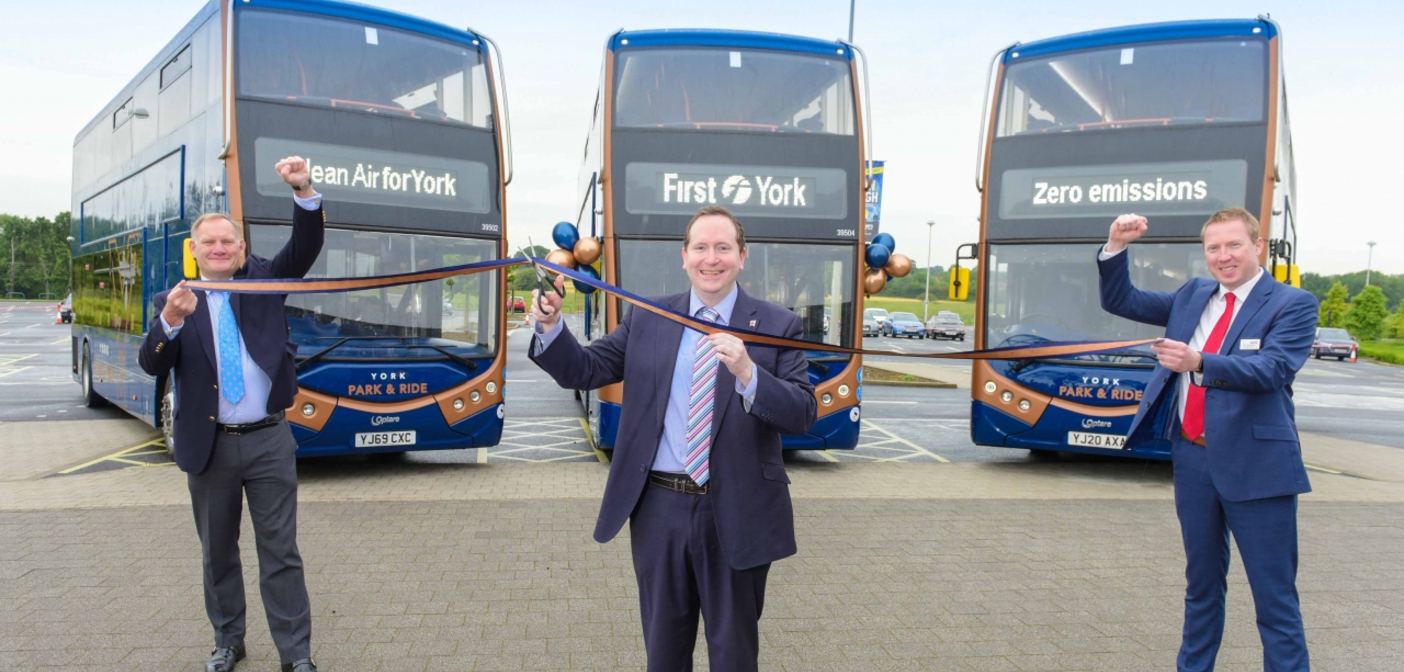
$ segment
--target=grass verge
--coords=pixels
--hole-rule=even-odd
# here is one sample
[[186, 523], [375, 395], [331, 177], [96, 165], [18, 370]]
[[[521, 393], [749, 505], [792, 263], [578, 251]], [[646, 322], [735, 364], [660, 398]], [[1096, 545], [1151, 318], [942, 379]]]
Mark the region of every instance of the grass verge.
[[1359, 344], [1359, 355], [1383, 362], [1400, 365], [1404, 365], [1404, 340], [1396, 339], [1388, 339], [1374, 342], [1366, 341]]

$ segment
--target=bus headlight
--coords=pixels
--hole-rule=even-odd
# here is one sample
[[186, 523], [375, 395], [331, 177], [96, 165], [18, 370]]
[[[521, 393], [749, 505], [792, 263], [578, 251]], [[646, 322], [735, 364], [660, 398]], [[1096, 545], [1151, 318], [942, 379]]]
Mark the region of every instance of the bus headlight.
[[826, 405], [830, 405], [832, 403], [833, 399], [832, 395], [828, 393], [824, 393], [822, 397], [822, 403]]
[[464, 406], [464, 401], [460, 398], [455, 398], [452, 403], [454, 410], [459, 411], [463, 410]]
[[487, 393], [492, 394], [496, 392], [497, 387], [495, 382], [490, 381], [485, 385]]
[[849, 395], [850, 389], [846, 384], [838, 386], [838, 392], [841, 397], [845, 397]]
[[309, 403], [305, 403], [301, 410], [303, 415], [309, 417], [315, 414], [315, 406]]
[[996, 391], [997, 387], [996, 383], [992, 381], [987, 381], [984, 386], [985, 391], [990, 394], [992, 394]]
[[1027, 411], [1030, 409], [1031, 405], [1029, 401], [1025, 399], [1019, 401], [1018, 408], [1022, 411]]
[[1008, 391], [1004, 391], [1001, 395], [1001, 400], [1007, 403], [1013, 400], [1013, 396], [1012, 392]]
[[471, 392], [469, 396], [471, 401], [475, 403], [479, 401], [481, 396], [479, 392], [475, 390]]

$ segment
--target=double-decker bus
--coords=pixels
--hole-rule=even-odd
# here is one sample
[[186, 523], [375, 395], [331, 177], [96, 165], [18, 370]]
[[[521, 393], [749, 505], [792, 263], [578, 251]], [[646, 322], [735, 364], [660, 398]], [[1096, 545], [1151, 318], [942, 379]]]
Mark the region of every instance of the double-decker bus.
[[[1199, 234], [1209, 214], [1238, 205], [1258, 216], [1268, 250], [1261, 261], [1279, 278], [1296, 282], [1293, 261], [1296, 240], [1294, 171], [1281, 60], [1282, 36], [1277, 24], [1265, 19], [1179, 22], [1109, 29], [1011, 46], [996, 53], [990, 68], [994, 84], [982, 125], [982, 158], [976, 184], [983, 191], [980, 241], [973, 249], [979, 272], [975, 348], [1033, 345], [1039, 342], [1155, 338], [1164, 330], [1107, 314], [1100, 306], [1096, 256], [1118, 214], [1133, 212], [1150, 218], [1150, 231], [1130, 249], [1132, 281], [1141, 289], [1172, 291], [1194, 276], [1209, 277]], [[973, 363], [971, 435], [976, 444], [1044, 451], [1063, 451], [1169, 459], [1169, 443], [1153, 443], [1126, 451], [1123, 441], [1156, 361], [1147, 348], [1055, 360], [983, 361]]]
[[[578, 229], [603, 238], [602, 276], [609, 282], [645, 296], [686, 292], [691, 285], [680, 263], [685, 224], [702, 205], [719, 204], [729, 208], [745, 226], [748, 255], [737, 282], [750, 295], [783, 305], [801, 316], [805, 341], [861, 347], [861, 269], [863, 246], [866, 145], [858, 82], [861, 51], [851, 44], [769, 33], [710, 30], [653, 30], [615, 33], [607, 42], [601, 79], [580, 177]], [[809, 375], [817, 390], [819, 419], [807, 434], [783, 437], [787, 449], [855, 448], [859, 434], [861, 358], [809, 352]], [[583, 396], [599, 448], [613, 448], [621, 411], [622, 387], [616, 384]], [[623, 301], [599, 298], [604, 307], [587, 311], [587, 337], [596, 337], [616, 327], [622, 317]]]
[[[187, 246], [190, 223], [203, 212], [223, 211], [242, 224], [250, 251], [271, 258], [290, 237], [293, 202], [273, 167], [283, 157], [297, 155], [309, 160], [313, 187], [325, 197], [326, 243], [309, 277], [363, 277], [502, 258], [505, 253], [505, 186], [510, 179], [510, 138], [504, 139], [505, 111], [497, 46], [478, 33], [357, 4], [315, 0], [211, 0], [79, 134], [75, 140], [72, 196], [74, 281], [73, 371], [88, 405], [111, 403], [166, 431], [167, 449], [174, 450], [171, 417], [177, 405], [171, 379], [147, 376], [137, 366], [137, 351], [153, 318], [152, 296], [198, 273]], [[300, 391], [287, 414], [301, 456], [487, 446], [500, 439], [503, 411], [504, 276], [501, 271], [385, 289], [288, 296], [287, 323], [296, 352]]]

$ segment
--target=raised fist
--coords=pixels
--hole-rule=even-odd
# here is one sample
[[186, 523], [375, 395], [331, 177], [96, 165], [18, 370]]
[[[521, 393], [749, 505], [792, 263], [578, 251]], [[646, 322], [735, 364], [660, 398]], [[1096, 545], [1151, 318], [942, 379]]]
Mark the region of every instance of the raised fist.
[[1144, 235], [1148, 228], [1148, 221], [1145, 217], [1133, 214], [1123, 214], [1114, 221], [1110, 228], [1108, 241], [1105, 248], [1106, 253], [1115, 253], [1125, 249], [1129, 244]]
[[285, 158], [276, 164], [275, 169], [283, 180], [292, 187], [296, 188], [306, 185], [310, 185], [310, 169], [306, 161], [300, 157], [294, 156]]

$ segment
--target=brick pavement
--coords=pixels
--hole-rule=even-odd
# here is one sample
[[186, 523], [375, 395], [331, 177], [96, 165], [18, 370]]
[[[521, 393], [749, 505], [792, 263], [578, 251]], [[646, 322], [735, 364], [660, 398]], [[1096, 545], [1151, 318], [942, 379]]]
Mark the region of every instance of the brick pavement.
[[[1050, 462], [1030, 464], [791, 463], [801, 553], [775, 566], [762, 626], [764, 670], [1159, 670], [1172, 668], [1178, 637], [1183, 561], [1165, 464]], [[641, 668], [642, 650], [627, 539], [601, 546], [589, 539], [606, 470], [599, 464], [417, 464], [322, 460], [301, 463], [301, 541], [314, 607], [314, 650], [324, 670], [608, 670]], [[199, 670], [211, 640], [201, 600], [199, 553], [181, 473], [172, 468], [148, 468], [23, 480], [0, 478], [0, 631], [0, 670], [61, 666], [67, 670]], [[1330, 671], [1404, 669], [1404, 484], [1314, 473], [1315, 492], [1301, 500], [1301, 587], [1315, 669]], [[1247, 580], [1236, 559], [1230, 581], [1230, 615], [1220, 670], [1262, 669]], [[245, 522], [245, 574], [250, 596], [248, 671], [278, 669], [259, 604], [251, 531]], [[1403, 458], [1352, 445], [1386, 467]], [[705, 645], [696, 656], [705, 669]]]

